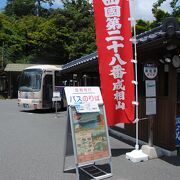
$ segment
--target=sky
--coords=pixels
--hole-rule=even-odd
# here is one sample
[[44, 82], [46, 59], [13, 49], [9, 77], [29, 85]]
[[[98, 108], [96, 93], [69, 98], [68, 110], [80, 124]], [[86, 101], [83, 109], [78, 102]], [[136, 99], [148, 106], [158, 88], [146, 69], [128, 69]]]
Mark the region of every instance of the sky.
[[[133, 5], [134, 3], [132, 2], [136, 2], [135, 5], [136, 10], [135, 15], [136, 19], [140, 19], [152, 21], [153, 19], [152, 13], [151, 11], [153, 3], [157, 2], [157, 0], [130, 0], [131, 4], [131, 7], [135, 7]], [[165, 0], [167, 1], [163, 3], [161, 8], [166, 11], [169, 12], [171, 12], [171, 7], [170, 9], [169, 2], [172, 0]], [[55, 0], [55, 2], [53, 6], [51, 7], [54, 8], [58, 8], [60, 7], [61, 9], [62, 5], [61, 0]], [[6, 1], [8, 0], [0, 0], [0, 9], [3, 9], [6, 4]], [[180, 0], [178, 1], [178, 5], [180, 6]], [[134, 11], [131, 11], [133, 16], [134, 16]], [[93, 0], [89, 0], [91, 1]]]

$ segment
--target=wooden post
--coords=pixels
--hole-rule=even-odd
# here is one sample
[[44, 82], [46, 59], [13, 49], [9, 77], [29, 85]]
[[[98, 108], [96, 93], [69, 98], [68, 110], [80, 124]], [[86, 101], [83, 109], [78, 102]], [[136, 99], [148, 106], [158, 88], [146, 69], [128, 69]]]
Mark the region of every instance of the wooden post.
[[149, 116], [148, 127], [148, 132], [149, 130], [148, 135], [149, 133], [148, 141], [148, 145], [151, 147], [153, 147], [153, 116], [151, 115]]

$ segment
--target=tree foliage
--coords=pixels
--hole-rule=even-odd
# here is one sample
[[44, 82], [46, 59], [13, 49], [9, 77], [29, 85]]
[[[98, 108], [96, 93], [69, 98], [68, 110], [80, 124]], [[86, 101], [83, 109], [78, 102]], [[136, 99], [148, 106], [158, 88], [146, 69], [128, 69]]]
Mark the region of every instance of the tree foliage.
[[[61, 0], [65, 8], [59, 9], [46, 9], [41, 7], [42, 2], [49, 3], [51, 6], [54, 0], [8, 0], [5, 11], [0, 13], [0, 47], [4, 46], [4, 54], [6, 63], [12, 62], [31, 63], [63, 64], [87, 54], [88, 54], [96, 50], [93, 10], [92, 4], [90, 4], [88, 0]], [[172, 15], [179, 17], [179, 7], [177, 7], [177, 0], [172, 0], [170, 4], [172, 8], [172, 13], [170, 14], [161, 10], [161, 4], [166, 0], [158, 0], [154, 5], [152, 11], [155, 17], [155, 21], [153, 22], [145, 21], [141, 19], [137, 21], [137, 34], [141, 33], [150, 29], [157, 25], [165, 17]], [[35, 13], [37, 9], [37, 4], [41, 11], [40, 16]]]
[[73, 59], [77, 57], [81, 57], [82, 55], [87, 54], [91, 52], [96, 49], [95, 40], [94, 22], [94, 18], [92, 15], [92, 11], [93, 9], [91, 4], [89, 4], [87, 0], [74, 0], [68, 1], [70, 0], [65, 0], [63, 1], [64, 5], [64, 9], [63, 14], [65, 18], [66, 16], [66, 22], [65, 26], [67, 26], [67, 28], [72, 30], [71, 34], [70, 34], [73, 38], [72, 42], [69, 46], [68, 48], [69, 52], [69, 59]]
[[10, 16], [12, 16], [12, 15], [20, 17], [26, 15], [32, 15], [35, 11], [35, 0], [7, 0], [7, 4], [5, 8], [5, 13]]
[[49, 3], [47, 4], [52, 5], [54, 1], [55, 0], [7, 0], [7, 4], [5, 8], [5, 13], [10, 16], [14, 15], [18, 17], [21, 17], [27, 15], [33, 15], [37, 14], [37, 9], [38, 7], [38, 11], [42, 11], [45, 9], [43, 8], [42, 8], [41, 4], [44, 3]]
[[180, 6], [177, 5], [178, 1], [179, 0], [171, 0], [170, 3], [169, 2], [171, 9], [172, 7], [172, 12], [166, 12], [161, 9], [161, 5], [168, 0], [157, 0], [157, 2], [153, 4], [152, 12], [156, 20], [156, 23], [158, 23], [162, 21], [165, 17], [173, 16], [177, 18], [178, 20], [180, 17]]
[[[143, 19], [137, 20], [137, 27], [136, 25], [137, 30], [137, 34], [138, 34], [153, 28], [161, 24], [164, 19], [165, 18], [170, 16], [174, 16], [175, 17], [180, 21], [180, 6], [177, 5], [178, 1], [179, 0], [171, 0], [170, 2], [166, 0], [157, 0], [153, 5], [152, 12], [154, 16], [155, 20], [151, 22], [142, 20]], [[169, 4], [172, 9], [172, 11], [171, 12], [167, 12], [161, 9], [161, 5], [166, 1], [170, 3]]]
[[[88, 54], [96, 50], [95, 38], [94, 25], [94, 20], [92, 14], [92, 5], [85, 1], [78, 1], [74, 4], [67, 1], [62, 9], [48, 9], [41, 14], [41, 16], [35, 16], [34, 10], [35, 4], [35, 0], [9, 0], [5, 9], [5, 14], [0, 12], [0, 45], [1, 47], [4, 41], [5, 46], [6, 62], [20, 62], [24, 63], [28, 62], [35, 63], [39, 63], [62, 64], [70, 61], [70, 60], [78, 58], [86, 54]], [[42, 0], [39, 2], [44, 2], [53, 3], [52, 0]], [[27, 2], [24, 5], [23, 2]]]
[[139, 21], [138, 19], [136, 24], [137, 34], [138, 34], [142, 33], [151, 29], [151, 22], [142, 20], [143, 19], [139, 19]]

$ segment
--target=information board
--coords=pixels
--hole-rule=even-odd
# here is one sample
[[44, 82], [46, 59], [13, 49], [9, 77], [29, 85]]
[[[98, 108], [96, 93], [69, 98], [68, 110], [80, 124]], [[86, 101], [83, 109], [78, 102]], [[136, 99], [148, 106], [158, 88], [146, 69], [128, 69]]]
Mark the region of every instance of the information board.
[[61, 99], [60, 92], [58, 91], [54, 91], [53, 94], [52, 101], [61, 101]]
[[155, 115], [156, 113], [156, 98], [146, 98], [146, 115]]
[[176, 145], [179, 146], [180, 146], [180, 115], [177, 115], [176, 118]]
[[78, 113], [75, 108], [71, 108], [70, 117], [72, 121], [75, 140], [75, 145], [77, 156], [77, 161], [78, 163], [82, 163], [90, 161], [95, 161], [110, 156], [109, 149], [108, 140], [104, 112], [102, 104], [100, 107], [100, 112], [84, 113]]
[[[80, 169], [95, 179], [103, 179], [112, 176], [111, 169], [111, 152], [110, 147], [108, 130], [105, 110], [101, 94], [99, 87], [65, 87], [65, 92], [68, 105], [68, 113], [66, 138], [65, 147], [65, 151], [64, 155], [66, 156], [70, 155], [69, 147], [73, 147], [73, 152], [75, 159], [75, 165], [77, 176], [79, 176], [79, 169]], [[110, 173], [103, 170], [95, 165], [101, 160], [108, 160], [110, 167]], [[72, 135], [71, 136], [72, 141], [70, 141], [70, 136], [68, 135]], [[65, 158], [64, 156], [64, 168], [65, 166]], [[97, 173], [93, 174], [93, 172], [99, 172]], [[71, 126], [70, 128], [67, 126]]]
[[65, 87], [65, 95], [66, 93], [67, 104], [73, 106], [79, 105], [86, 104], [90, 103], [103, 104], [103, 101], [99, 87], [87, 87], [83, 86], [85, 87]]
[[145, 81], [146, 89], [145, 87], [146, 91], [146, 97], [156, 97], [156, 81], [154, 80], [147, 80]]

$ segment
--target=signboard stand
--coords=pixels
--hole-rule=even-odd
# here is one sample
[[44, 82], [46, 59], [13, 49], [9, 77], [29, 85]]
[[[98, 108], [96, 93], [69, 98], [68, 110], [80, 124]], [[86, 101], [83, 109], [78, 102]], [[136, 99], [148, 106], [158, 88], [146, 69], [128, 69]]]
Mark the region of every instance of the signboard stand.
[[67, 168], [65, 167], [66, 163], [66, 157], [69, 157], [74, 156], [73, 144], [72, 139], [71, 127], [70, 122], [69, 112], [69, 108], [67, 109], [68, 111], [68, 118], [66, 124], [65, 140], [64, 143], [64, 156], [63, 169], [64, 173], [65, 171], [69, 171], [72, 170], [76, 168], [75, 165], [75, 161], [73, 164], [74, 166], [70, 166]]
[[[106, 119], [104, 104], [99, 104], [95, 106], [90, 107], [88, 102], [75, 105], [69, 102], [69, 95], [71, 100], [76, 94], [79, 99], [78, 93], [68, 95], [67, 89], [65, 87], [66, 96], [68, 104], [68, 115], [66, 131], [65, 140], [63, 171], [66, 172], [72, 170], [76, 170], [76, 176], [77, 180], [81, 179], [80, 178], [80, 171], [84, 172], [87, 175], [96, 180], [104, 179], [112, 176], [111, 154], [109, 138], [108, 129]], [[105, 165], [109, 165], [108, 170], [100, 167], [104, 164]], [[70, 159], [70, 163], [66, 162]], [[73, 92], [73, 88], [70, 92], [71, 93]], [[88, 96], [91, 97], [91, 101], [93, 96]], [[92, 91], [94, 90], [92, 87]]]
[[[104, 179], [112, 176], [111, 157], [111, 153], [109, 156], [97, 159], [94, 160], [81, 163], [78, 163], [77, 158], [78, 154], [77, 156], [76, 140], [75, 136], [73, 134], [75, 133], [72, 121], [72, 116], [71, 118], [72, 113], [72, 109], [76, 109], [72, 106], [69, 106], [68, 109], [68, 116], [66, 132], [65, 140], [64, 159], [63, 168], [64, 172], [72, 170], [74, 170], [75, 168], [76, 172], [77, 180], [79, 180], [79, 173], [80, 169], [82, 171], [94, 179], [101, 180], [99, 179]], [[95, 164], [102, 160], [108, 160], [108, 163], [110, 167], [110, 172], [107, 172], [99, 167]], [[66, 158], [69, 157], [73, 157], [74, 161], [73, 164], [71, 159], [71, 166], [67, 167], [67, 168], [65, 167], [66, 163]], [[110, 147], [109, 142], [109, 138], [108, 141], [108, 147]], [[102, 106], [104, 110], [104, 105], [102, 105]], [[108, 150], [110, 153], [110, 148]]]
[[57, 109], [58, 101], [62, 101], [61, 100], [60, 92], [53, 92], [53, 96], [52, 100], [55, 104], [55, 108], [56, 114], [55, 118], [59, 117], [57, 115]]

